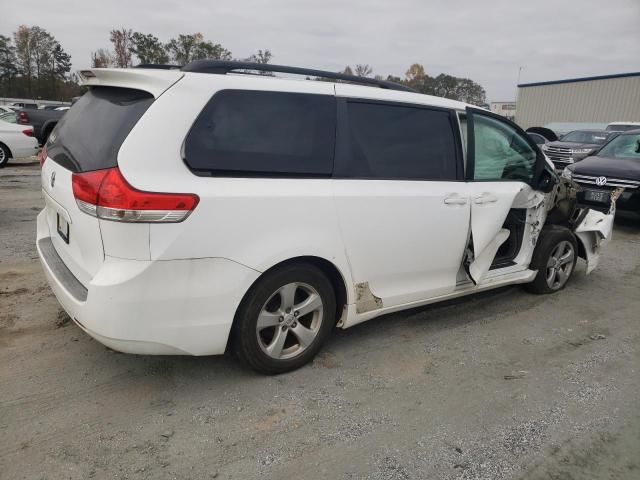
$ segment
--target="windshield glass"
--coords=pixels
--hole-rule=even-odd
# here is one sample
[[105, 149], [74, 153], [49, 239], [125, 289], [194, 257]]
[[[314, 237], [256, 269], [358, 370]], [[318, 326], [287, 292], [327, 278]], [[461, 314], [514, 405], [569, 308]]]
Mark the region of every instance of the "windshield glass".
[[617, 137], [607, 144], [597, 155], [604, 157], [625, 158], [640, 159], [640, 134], [624, 134]]
[[562, 137], [561, 141], [566, 142], [570, 142], [592, 144], [603, 144], [607, 138], [608, 135], [607, 132], [591, 131], [583, 131], [577, 130], [569, 133], [563, 137]]

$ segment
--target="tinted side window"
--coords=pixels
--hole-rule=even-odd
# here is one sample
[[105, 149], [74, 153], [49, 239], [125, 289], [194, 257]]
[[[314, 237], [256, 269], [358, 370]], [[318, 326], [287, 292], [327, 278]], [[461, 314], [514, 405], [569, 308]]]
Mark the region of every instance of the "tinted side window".
[[215, 94], [197, 118], [185, 141], [185, 163], [195, 174], [206, 175], [260, 174], [326, 176], [332, 173], [335, 138], [335, 100], [334, 96], [293, 93], [253, 91], [225, 90]]
[[457, 147], [449, 112], [395, 104], [369, 103], [350, 101], [347, 104], [347, 121], [345, 147], [341, 149], [340, 172], [336, 166], [336, 176], [354, 178], [426, 180], [456, 180]]

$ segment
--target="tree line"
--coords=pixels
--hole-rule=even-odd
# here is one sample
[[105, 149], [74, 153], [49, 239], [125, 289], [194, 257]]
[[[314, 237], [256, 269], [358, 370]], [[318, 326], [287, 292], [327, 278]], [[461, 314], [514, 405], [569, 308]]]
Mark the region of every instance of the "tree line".
[[0, 35], [0, 97], [40, 98], [55, 99], [67, 99], [79, 93], [79, 87], [70, 75], [71, 65], [71, 57], [50, 32], [38, 26], [29, 27], [24, 25], [19, 27], [12, 37]]
[[[373, 78], [390, 81], [408, 86], [420, 93], [447, 98], [480, 106], [486, 104], [486, 92], [482, 86], [470, 79], [457, 77], [443, 73], [436, 76], [430, 76], [425, 71], [424, 66], [416, 63], [410, 66], [406, 72], [404, 78], [388, 75], [386, 78], [380, 75], [373, 76]], [[358, 64], [353, 67], [347, 66], [343, 72], [346, 74], [372, 78], [373, 70], [368, 64]]]
[[111, 45], [111, 49], [101, 47], [91, 54], [91, 66], [95, 68], [103, 68], [107, 67], [126, 68], [139, 64], [166, 64], [185, 65], [192, 61], [202, 59], [225, 60], [240, 60], [261, 63], [268, 63], [272, 56], [270, 50], [260, 50], [246, 58], [238, 59], [233, 56], [232, 52], [220, 44], [206, 39], [202, 33], [180, 34], [164, 43], [153, 34], [134, 31], [126, 28], [111, 29], [109, 38]]
[[[21, 25], [11, 37], [0, 34], [0, 97], [37, 98], [56, 100], [69, 100], [83, 91], [71, 70], [71, 57], [51, 33], [40, 27]], [[126, 68], [142, 64], [168, 64], [183, 65], [198, 59], [238, 60], [231, 51], [220, 44], [206, 39], [202, 33], [180, 34], [164, 42], [152, 33], [140, 32], [125, 28], [116, 28], [109, 32], [109, 47], [97, 49], [91, 53], [90, 65], [95, 68]], [[442, 73], [436, 76], [429, 76], [421, 64], [411, 64], [404, 77], [373, 75], [372, 66], [365, 64], [357, 64], [353, 67], [347, 66], [342, 73], [364, 77], [383, 79], [407, 85], [421, 93], [449, 98], [481, 106], [486, 102], [485, 90], [471, 79], [457, 77]], [[260, 50], [240, 60], [267, 64], [274, 58], [269, 49]]]

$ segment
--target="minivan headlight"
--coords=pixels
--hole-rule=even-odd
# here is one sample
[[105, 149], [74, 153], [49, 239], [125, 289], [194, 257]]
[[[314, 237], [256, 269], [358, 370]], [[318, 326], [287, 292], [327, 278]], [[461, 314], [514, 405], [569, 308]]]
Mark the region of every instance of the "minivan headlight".
[[562, 172], [562, 176], [570, 180], [572, 179], [572, 171], [568, 168], [570, 167], [565, 167], [563, 171]]

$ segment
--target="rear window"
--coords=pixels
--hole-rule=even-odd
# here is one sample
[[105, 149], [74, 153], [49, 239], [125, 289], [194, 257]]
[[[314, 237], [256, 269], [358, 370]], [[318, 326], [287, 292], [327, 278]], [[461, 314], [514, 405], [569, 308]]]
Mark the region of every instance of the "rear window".
[[334, 96], [279, 92], [225, 90], [215, 94], [197, 118], [185, 141], [184, 150], [184, 162], [196, 175], [281, 176], [329, 176], [332, 170], [335, 135], [335, 101]]
[[61, 119], [49, 138], [47, 145], [48, 156], [64, 167], [75, 172], [82, 172], [115, 167], [117, 163], [117, 154], [126, 137], [154, 100], [152, 95], [140, 90], [112, 87], [93, 87], [90, 91], [83, 95]]
[[457, 146], [449, 111], [393, 104], [383, 104], [348, 101], [347, 106], [348, 124], [345, 148], [341, 148], [336, 170], [336, 176], [350, 178], [424, 180], [456, 180]]

